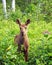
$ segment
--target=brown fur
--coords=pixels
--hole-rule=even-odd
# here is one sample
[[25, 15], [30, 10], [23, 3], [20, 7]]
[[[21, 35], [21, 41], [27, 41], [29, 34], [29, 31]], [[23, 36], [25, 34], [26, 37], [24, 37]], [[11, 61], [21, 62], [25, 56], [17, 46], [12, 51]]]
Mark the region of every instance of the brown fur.
[[25, 61], [29, 60], [28, 59], [28, 50], [29, 44], [27, 32], [27, 26], [30, 22], [30, 19], [27, 20], [25, 24], [21, 24], [21, 22], [17, 19], [16, 23], [19, 24], [20, 30], [20, 34], [15, 36], [15, 40], [14, 38], [15, 43], [19, 44], [18, 45], [18, 51], [21, 51], [21, 47], [22, 43], [24, 46], [24, 50], [23, 50], [25, 58]]

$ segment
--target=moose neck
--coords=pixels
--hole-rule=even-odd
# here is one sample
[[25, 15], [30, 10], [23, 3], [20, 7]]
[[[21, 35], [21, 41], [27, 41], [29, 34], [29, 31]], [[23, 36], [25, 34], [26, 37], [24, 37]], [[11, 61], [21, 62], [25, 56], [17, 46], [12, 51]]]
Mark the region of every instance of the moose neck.
[[20, 33], [20, 37], [24, 39], [27, 37], [27, 33], [24, 35], [21, 31]]

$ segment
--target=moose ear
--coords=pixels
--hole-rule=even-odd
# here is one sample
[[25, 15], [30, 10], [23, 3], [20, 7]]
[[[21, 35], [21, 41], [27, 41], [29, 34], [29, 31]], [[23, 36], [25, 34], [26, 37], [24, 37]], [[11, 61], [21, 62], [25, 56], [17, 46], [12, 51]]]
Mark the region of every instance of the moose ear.
[[16, 22], [17, 24], [21, 25], [21, 23], [17, 18]]
[[28, 19], [25, 24], [28, 25], [30, 23], [30, 19]]

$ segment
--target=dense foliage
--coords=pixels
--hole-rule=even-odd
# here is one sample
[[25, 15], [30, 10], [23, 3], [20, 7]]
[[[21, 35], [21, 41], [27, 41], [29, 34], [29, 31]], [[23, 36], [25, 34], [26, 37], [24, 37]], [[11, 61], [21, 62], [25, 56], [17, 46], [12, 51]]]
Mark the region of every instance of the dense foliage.
[[45, 21], [41, 21], [37, 23], [38, 22], [32, 21], [31, 22], [31, 23], [28, 28], [29, 43], [30, 47], [29, 45], [29, 59], [27, 63], [24, 61], [24, 58], [23, 53], [20, 53], [20, 55], [17, 51], [17, 47], [14, 43], [14, 38], [17, 33], [19, 33], [19, 29], [18, 25], [14, 22], [10, 20], [9, 21], [5, 20], [1, 20], [3, 21], [0, 21], [0, 65], [52, 65], [52, 60], [51, 62], [52, 58], [52, 24], [51, 26], [52, 23], [48, 23], [48, 25]]
[[[2, 1], [0, 0], [0, 65], [52, 65], [52, 7], [51, 9], [52, 5], [52, 0], [18, 0], [20, 1], [16, 0], [16, 12], [12, 12], [11, 9], [11, 0], [6, 0], [7, 2], [7, 10], [8, 18], [6, 19], [4, 19], [4, 14], [2, 10]], [[19, 34], [19, 28], [15, 21], [16, 21], [17, 18], [21, 20], [21, 22], [25, 23], [25, 22], [28, 18], [32, 21], [31, 22], [28, 28], [29, 45], [29, 49], [28, 62], [26, 62], [24, 61], [24, 57], [23, 53], [18, 53], [17, 51], [17, 47], [18, 47], [14, 42], [14, 38], [16, 34]]]
[[[39, 20], [43, 20], [47, 22], [51, 22], [52, 20], [52, 0], [18, 0], [20, 1], [16, 0], [16, 11], [18, 11], [17, 13], [19, 13], [19, 10], [21, 11], [24, 16], [25, 13], [27, 17], [27, 14], [33, 16], [34, 16], [34, 20], [39, 21]], [[11, 14], [11, 4], [12, 0], [6, 0], [7, 2], [7, 6], [8, 18]], [[0, 2], [1, 7], [0, 5], [0, 14], [2, 16], [1, 14], [3, 14], [2, 9], [2, 0]], [[17, 14], [15, 13], [17, 12], [13, 13], [13, 14]], [[19, 15], [20, 17], [20, 14]]]

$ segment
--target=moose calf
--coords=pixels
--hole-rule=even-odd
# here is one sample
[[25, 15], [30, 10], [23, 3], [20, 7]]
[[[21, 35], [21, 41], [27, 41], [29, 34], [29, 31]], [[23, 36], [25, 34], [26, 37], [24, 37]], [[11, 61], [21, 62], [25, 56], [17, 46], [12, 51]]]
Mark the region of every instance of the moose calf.
[[16, 23], [19, 24], [20, 32], [20, 34], [15, 36], [15, 40], [14, 38], [15, 43], [19, 44], [18, 45], [18, 51], [21, 51], [21, 47], [22, 43], [24, 46], [24, 50], [23, 50], [25, 58], [25, 61], [29, 60], [28, 59], [28, 49], [29, 45], [27, 32], [27, 27], [30, 22], [30, 19], [27, 20], [25, 24], [21, 24], [21, 23], [17, 18]]

